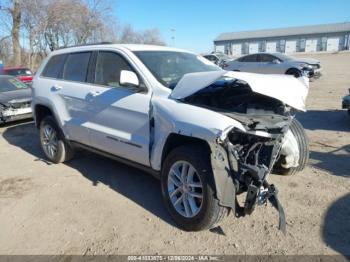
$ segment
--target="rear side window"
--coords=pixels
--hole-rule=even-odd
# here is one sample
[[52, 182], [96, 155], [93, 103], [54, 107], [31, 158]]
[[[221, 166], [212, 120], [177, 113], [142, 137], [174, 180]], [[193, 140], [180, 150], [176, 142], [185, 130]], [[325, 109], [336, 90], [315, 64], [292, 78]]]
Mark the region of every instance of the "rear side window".
[[263, 62], [272, 62], [274, 59], [278, 59], [276, 57], [266, 54], [261, 54], [260, 57], [260, 61]]
[[257, 62], [257, 56], [256, 54], [254, 55], [250, 55], [242, 58], [242, 62]]
[[113, 87], [119, 87], [121, 86], [119, 82], [120, 80], [120, 71], [125, 70], [133, 71], [132, 69], [126, 60], [118, 54], [116, 53], [104, 51], [100, 51], [97, 57], [95, 73], [95, 83], [101, 85]]
[[66, 80], [81, 82], [85, 82], [86, 80], [91, 52], [83, 52], [81, 53], [75, 53], [69, 54], [64, 67], [63, 74], [63, 79]]
[[51, 58], [47, 64], [41, 75], [41, 76], [46, 77], [54, 78], [58, 78], [61, 71], [63, 67], [66, 56], [67, 55], [58, 55], [51, 57]]

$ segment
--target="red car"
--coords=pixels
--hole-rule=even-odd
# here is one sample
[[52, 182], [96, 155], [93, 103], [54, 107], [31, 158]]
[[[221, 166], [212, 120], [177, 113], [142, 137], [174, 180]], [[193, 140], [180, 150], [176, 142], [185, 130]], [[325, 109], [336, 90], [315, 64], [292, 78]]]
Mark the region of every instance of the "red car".
[[3, 70], [5, 74], [17, 77], [18, 79], [27, 84], [31, 84], [33, 80], [34, 75], [31, 70], [25, 67], [5, 67]]

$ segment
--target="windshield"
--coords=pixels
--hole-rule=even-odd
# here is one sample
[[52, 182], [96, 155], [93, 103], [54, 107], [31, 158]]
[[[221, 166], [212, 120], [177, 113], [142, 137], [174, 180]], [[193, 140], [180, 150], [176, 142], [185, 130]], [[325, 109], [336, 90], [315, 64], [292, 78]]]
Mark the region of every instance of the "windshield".
[[168, 88], [173, 89], [181, 78], [188, 73], [201, 72], [214, 71], [218, 71], [222, 69], [213, 64], [209, 61], [202, 57], [189, 53], [184, 52], [164, 51], [134, 51], [135, 55], [140, 59], [151, 72], [158, 81]]
[[24, 89], [28, 88], [28, 86], [22, 82], [13, 77], [0, 76], [0, 92], [14, 91], [20, 89]]

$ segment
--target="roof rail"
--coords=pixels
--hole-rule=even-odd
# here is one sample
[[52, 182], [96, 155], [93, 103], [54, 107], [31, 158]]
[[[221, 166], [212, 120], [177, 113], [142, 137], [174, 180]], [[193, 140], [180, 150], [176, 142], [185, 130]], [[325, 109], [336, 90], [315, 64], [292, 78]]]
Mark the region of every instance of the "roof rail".
[[59, 47], [58, 50], [64, 49], [67, 48], [77, 47], [86, 46], [101, 45], [115, 44], [112, 42], [105, 41], [107, 42], [103, 42], [91, 43], [87, 44], [75, 45], [63, 47]]

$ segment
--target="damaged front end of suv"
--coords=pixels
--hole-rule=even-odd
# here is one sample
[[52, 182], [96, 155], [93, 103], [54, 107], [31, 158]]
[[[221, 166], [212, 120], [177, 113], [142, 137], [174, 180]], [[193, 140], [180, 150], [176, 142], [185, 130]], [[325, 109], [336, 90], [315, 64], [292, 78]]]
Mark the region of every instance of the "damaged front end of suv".
[[[173, 91], [172, 97], [188, 104], [211, 110], [233, 119], [241, 124], [240, 126], [233, 125], [219, 132], [215, 141], [210, 141], [211, 153], [211, 161], [216, 189], [216, 193], [221, 205], [232, 209], [236, 217], [240, 217], [251, 214], [257, 205], [262, 205], [269, 201], [279, 211], [279, 228], [285, 232], [285, 215], [277, 196], [277, 188], [267, 181], [268, 176], [277, 165], [288, 167], [298, 166], [299, 154], [297, 142], [290, 130], [296, 111], [305, 111], [305, 102], [308, 88], [304, 82], [289, 76], [268, 76], [237, 72], [214, 72], [210, 73], [196, 73], [185, 75]], [[244, 203], [240, 205], [237, 196], [246, 193]], [[198, 86], [192, 90], [181, 88], [186, 86]]]

